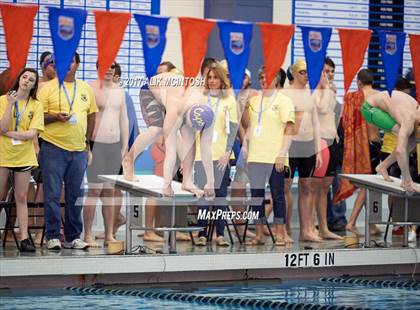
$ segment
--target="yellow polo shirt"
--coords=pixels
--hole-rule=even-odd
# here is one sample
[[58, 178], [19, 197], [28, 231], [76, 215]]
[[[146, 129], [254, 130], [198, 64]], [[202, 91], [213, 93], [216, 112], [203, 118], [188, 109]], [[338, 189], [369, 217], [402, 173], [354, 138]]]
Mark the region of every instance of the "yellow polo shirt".
[[[238, 115], [237, 104], [235, 99], [232, 95], [228, 95], [228, 96], [224, 98], [220, 98], [219, 104], [217, 104], [219, 98], [210, 96], [210, 97], [205, 96], [204, 100], [208, 103], [208, 98], [210, 98], [210, 102], [212, 109], [215, 114], [215, 120], [213, 132], [212, 149], [212, 159], [213, 161], [217, 160], [226, 153], [227, 138], [228, 138], [227, 132], [228, 122], [238, 123]], [[196, 142], [196, 161], [201, 161], [201, 157], [200, 140], [198, 136]]]
[[[24, 141], [22, 139], [20, 144], [13, 145], [12, 139], [0, 134], [0, 167], [23, 167], [30, 166], [34, 167], [38, 166], [33, 141], [32, 139]], [[18, 100], [18, 106], [19, 112], [22, 113], [20, 122], [19, 122], [17, 130], [19, 132], [27, 131], [33, 129], [40, 131], [44, 130], [44, 117], [42, 104], [38, 101], [30, 98], [26, 107], [26, 100]], [[6, 95], [0, 97], [0, 119], [3, 118], [6, 109], [7, 101]], [[16, 119], [16, 112], [13, 104], [11, 112], [11, 119], [9, 127], [9, 131], [15, 131]]]
[[[250, 98], [249, 108], [250, 126], [248, 156], [248, 162], [265, 163], [274, 164], [276, 156], [277, 157], [283, 142], [284, 132], [287, 122], [295, 123], [295, 112], [293, 103], [291, 99], [279, 92], [277, 92], [269, 97], [263, 97], [262, 104], [261, 103], [262, 94]], [[261, 115], [260, 126], [259, 131], [257, 128], [259, 115]], [[288, 165], [288, 159], [286, 159], [285, 164]]]
[[[38, 100], [42, 103], [44, 112], [53, 114], [60, 113], [65, 113], [74, 114], [76, 118], [76, 122], [57, 122], [46, 124], [44, 132], [40, 135], [42, 139], [68, 151], [83, 151], [86, 147], [87, 116], [98, 111], [94, 94], [92, 89], [86, 82], [76, 79], [76, 88], [73, 82], [65, 82], [59, 91], [58, 79], [54, 79], [44, 84], [38, 95]], [[68, 100], [65, 94], [63, 87], [65, 87], [68, 95]], [[70, 106], [74, 96], [74, 102], [71, 111]], [[76, 94], [74, 95], [74, 89], [76, 89]]]

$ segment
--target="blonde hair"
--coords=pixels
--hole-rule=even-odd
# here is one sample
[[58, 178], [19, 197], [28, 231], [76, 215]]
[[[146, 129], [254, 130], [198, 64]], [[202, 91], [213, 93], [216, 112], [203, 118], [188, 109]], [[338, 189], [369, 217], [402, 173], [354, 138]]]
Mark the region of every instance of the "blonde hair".
[[206, 95], [209, 93], [208, 78], [208, 77], [211, 71], [212, 72], [220, 79], [221, 83], [221, 87], [222, 97], [224, 98], [230, 95], [229, 88], [230, 90], [230, 82], [227, 76], [226, 72], [223, 67], [217, 64], [211, 68], [210, 69], [207, 74], [205, 78], [204, 88], [205, 88], [204, 94]]

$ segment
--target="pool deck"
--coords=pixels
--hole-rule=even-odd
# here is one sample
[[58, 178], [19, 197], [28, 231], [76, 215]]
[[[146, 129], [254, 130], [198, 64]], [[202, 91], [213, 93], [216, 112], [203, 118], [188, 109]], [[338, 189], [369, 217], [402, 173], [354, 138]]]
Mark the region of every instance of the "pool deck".
[[[413, 275], [419, 280], [420, 276], [420, 268], [415, 269], [415, 265], [420, 262], [420, 244], [410, 243], [408, 248], [401, 247], [402, 239], [398, 237], [392, 240], [392, 246], [387, 248], [381, 247], [346, 249], [340, 241], [328, 241], [321, 243], [298, 242], [286, 247], [273, 246], [269, 240], [262, 246], [242, 246], [237, 242], [231, 247], [216, 247], [215, 244], [204, 247], [192, 246], [191, 242], [177, 242], [178, 254], [157, 254], [153, 251], [160, 246], [156, 243], [145, 243], [147, 253], [124, 255], [108, 255], [104, 249], [91, 249], [87, 251], [65, 250], [58, 252], [49, 251], [44, 248], [38, 248], [35, 254], [21, 254], [17, 251], [14, 243], [7, 243], [6, 248], [0, 248], [0, 288], [35, 287], [87, 286], [98, 284], [132, 284], [204, 281], [255, 279], [276, 279], [309, 278], [350, 275]], [[134, 246], [139, 245], [139, 238], [134, 237]], [[297, 241], [297, 231], [293, 235]], [[376, 242], [382, 242], [381, 238], [377, 238]]]

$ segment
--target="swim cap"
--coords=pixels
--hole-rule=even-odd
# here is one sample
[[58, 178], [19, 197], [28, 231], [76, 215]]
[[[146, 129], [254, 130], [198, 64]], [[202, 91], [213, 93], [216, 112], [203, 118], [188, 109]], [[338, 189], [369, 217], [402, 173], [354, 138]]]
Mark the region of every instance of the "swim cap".
[[201, 104], [196, 104], [190, 109], [189, 118], [192, 128], [193, 128], [198, 131], [208, 128], [211, 126], [214, 118], [214, 114], [212, 109], [210, 106]]

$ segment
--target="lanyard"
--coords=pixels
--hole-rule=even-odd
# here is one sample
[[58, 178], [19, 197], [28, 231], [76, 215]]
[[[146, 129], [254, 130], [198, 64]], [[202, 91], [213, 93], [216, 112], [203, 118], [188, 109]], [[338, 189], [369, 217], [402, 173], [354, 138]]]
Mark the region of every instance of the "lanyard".
[[[214, 114], [216, 115], [214, 116], [216, 119], [218, 111], [220, 103], [220, 97], [217, 97], [217, 99], [215, 111]], [[210, 95], [208, 95], [208, 104], [211, 108], [212, 106]]]
[[63, 83], [63, 88], [67, 101], [69, 105], [69, 113], [73, 112], [72, 111], [73, 106], [76, 96], [76, 82], [75, 80], [73, 84], [74, 86], [73, 93], [73, 97], [70, 103], [70, 99], [65, 86]]
[[28, 105], [30, 99], [29, 95], [28, 98], [26, 102], [25, 107], [21, 112], [19, 112], [18, 101], [17, 99], [14, 104], [16, 120], [15, 127], [15, 131], [19, 131], [18, 130], [19, 123]]
[[[262, 116], [262, 114], [266, 109], [263, 110], [263, 101], [264, 97], [265, 96], [261, 95], [260, 106], [258, 113], [258, 121], [257, 126], [261, 126]], [[271, 106], [273, 102], [276, 97], [276, 94], [272, 94], [272, 95], [269, 102], [268, 106], [270, 107]]]

